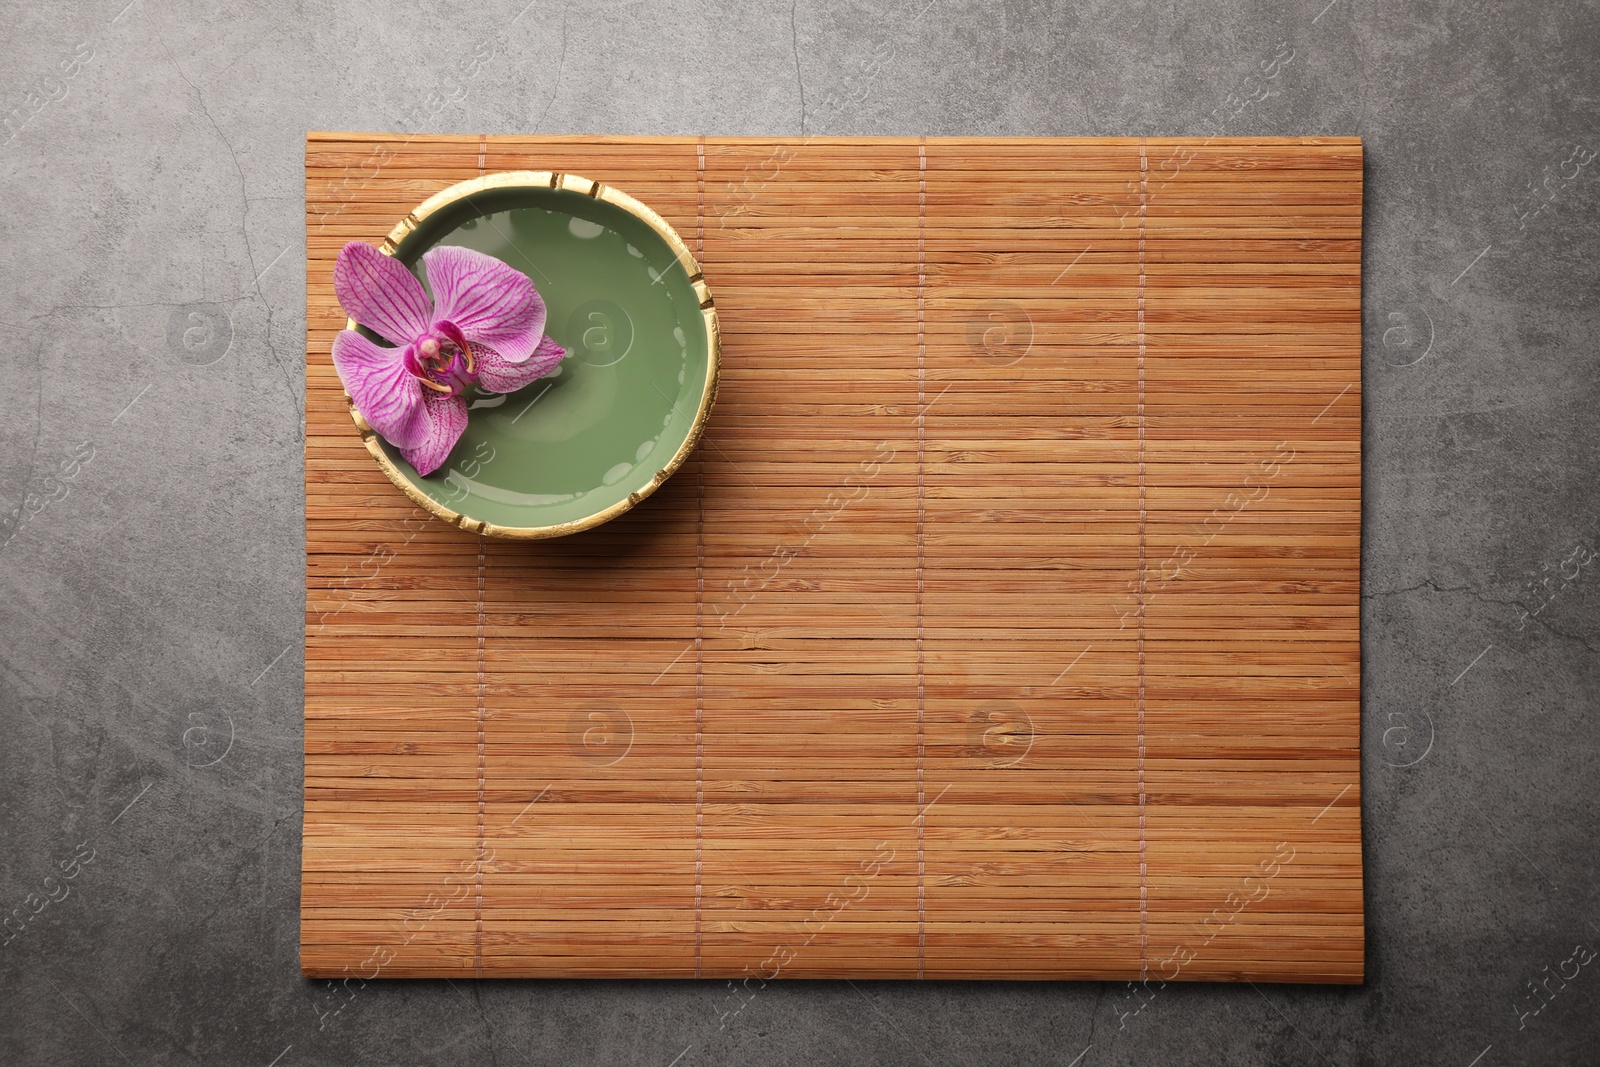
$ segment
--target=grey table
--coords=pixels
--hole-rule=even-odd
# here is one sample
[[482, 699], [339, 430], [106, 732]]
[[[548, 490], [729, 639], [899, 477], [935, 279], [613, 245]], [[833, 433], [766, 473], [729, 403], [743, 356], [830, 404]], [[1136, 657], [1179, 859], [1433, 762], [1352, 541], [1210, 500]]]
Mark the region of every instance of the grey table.
[[[1600, 493], [1596, 487], [1596, 240], [1600, 211], [1600, 4], [1129, 3], [643, 4], [245, 5], [103, 0], [56, 10], [11, 2], [4, 18], [0, 310], [0, 542], [0, 908], [13, 914], [0, 955], [0, 1062], [23, 1064], [429, 1064], [1000, 1063], [1477, 1064], [1600, 1062], [1600, 901], [1595, 878]], [[479, 132], [1137, 135], [1361, 134], [1366, 141], [1364, 753], [1369, 979], [1363, 988], [779, 982], [751, 994], [716, 982], [378, 982], [335, 989], [297, 977], [302, 682], [303, 137], [307, 128]]]

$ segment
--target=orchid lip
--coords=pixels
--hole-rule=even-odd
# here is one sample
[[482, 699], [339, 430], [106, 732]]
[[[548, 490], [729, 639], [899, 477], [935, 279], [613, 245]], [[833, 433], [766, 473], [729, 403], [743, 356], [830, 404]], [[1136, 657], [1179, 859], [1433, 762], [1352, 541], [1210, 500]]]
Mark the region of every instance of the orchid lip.
[[474, 363], [471, 346], [461, 329], [454, 323], [448, 320], [440, 320], [434, 324], [434, 329], [466, 356], [467, 373], [474, 373]]
[[437, 330], [423, 336], [406, 348], [402, 356], [405, 367], [419, 383], [449, 397], [458, 397], [478, 380], [478, 363], [472, 354], [472, 347], [452, 324], [448, 330]]
[[406, 348], [402, 357], [406, 370], [423, 386], [448, 396], [460, 395], [476, 378], [470, 357], [466, 361], [467, 365], [464, 371], [456, 367], [462, 353], [440, 346], [436, 338], [430, 336]]

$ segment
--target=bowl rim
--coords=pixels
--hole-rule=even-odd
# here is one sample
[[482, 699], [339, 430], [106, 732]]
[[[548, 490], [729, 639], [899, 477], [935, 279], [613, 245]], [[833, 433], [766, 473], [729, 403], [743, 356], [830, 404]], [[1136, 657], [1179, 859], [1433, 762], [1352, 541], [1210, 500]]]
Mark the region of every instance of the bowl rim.
[[[673, 227], [646, 205], [619, 189], [583, 177], [559, 171], [508, 171], [488, 174], [453, 184], [429, 197], [400, 220], [378, 247], [382, 254], [393, 256], [402, 242], [431, 215], [479, 193], [509, 189], [538, 188], [572, 192], [609, 203], [648, 225], [667, 245], [685, 271], [697, 297], [706, 330], [708, 367], [699, 406], [684, 442], [651, 481], [622, 500], [588, 516], [555, 525], [525, 527], [500, 525], [468, 517], [433, 499], [411, 483], [385, 451], [379, 437], [356, 409], [352, 399], [345, 392], [345, 403], [366, 448], [386, 476], [415, 503], [438, 518], [471, 533], [500, 538], [530, 540], [564, 536], [595, 527], [630, 510], [655, 491], [679, 469], [700, 440], [717, 394], [720, 368], [720, 332], [716, 307], [697, 260]], [[357, 322], [347, 318], [346, 329], [356, 329]]]

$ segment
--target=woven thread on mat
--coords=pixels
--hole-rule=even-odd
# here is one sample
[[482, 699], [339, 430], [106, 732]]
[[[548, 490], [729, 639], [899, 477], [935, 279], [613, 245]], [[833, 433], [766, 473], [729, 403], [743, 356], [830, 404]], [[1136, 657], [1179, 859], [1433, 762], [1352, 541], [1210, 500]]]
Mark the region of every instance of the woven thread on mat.
[[[696, 787], [695, 802], [695, 875], [694, 920], [695, 941], [694, 972], [696, 979], [702, 976], [703, 936], [702, 908], [703, 888], [704, 716], [703, 685], [704, 539], [704, 454], [702, 450], [696, 458], [696, 536], [695, 685]], [[705, 161], [704, 137], [697, 142], [697, 203], [695, 259], [703, 274]]]
[[484, 536], [478, 534], [477, 565], [476, 636], [477, 660], [476, 688], [477, 764], [477, 832], [475, 856], [474, 956], [475, 977], [483, 978], [483, 874], [485, 851], [486, 689], [485, 667], [485, 607], [486, 549]]
[[[476, 874], [474, 971], [476, 977], [483, 978], [483, 943], [482, 904], [483, 862], [485, 850], [485, 756], [486, 752], [485, 721], [486, 702], [485, 655], [485, 538], [480, 532], [478, 542], [477, 609], [477, 743], [478, 765], [477, 800], [478, 816], [475, 861]], [[480, 177], [486, 172], [487, 136], [480, 134], [477, 167]]]
[[1138, 358], [1138, 529], [1137, 668], [1138, 672], [1137, 711], [1138, 744], [1137, 755], [1138, 797], [1140, 934], [1140, 977], [1146, 977], [1148, 968], [1148, 903], [1145, 770], [1146, 754], [1145, 726], [1146, 712], [1146, 619], [1145, 615], [1146, 573], [1146, 435], [1145, 408], [1146, 370], [1145, 298], [1146, 286], [1146, 244], [1148, 197], [1146, 141], [1140, 138], [1140, 202], [1138, 218], [1138, 283], [1137, 328]]
[[919, 143], [918, 254], [917, 323], [917, 514], [916, 537], [917, 775], [917, 843], [918, 979], [925, 977], [926, 910], [925, 905], [925, 797], [924, 773], [925, 739], [924, 613], [925, 511], [924, 474], [925, 446], [925, 365], [926, 349], [925, 326], [926, 275], [926, 142], [924, 137]]

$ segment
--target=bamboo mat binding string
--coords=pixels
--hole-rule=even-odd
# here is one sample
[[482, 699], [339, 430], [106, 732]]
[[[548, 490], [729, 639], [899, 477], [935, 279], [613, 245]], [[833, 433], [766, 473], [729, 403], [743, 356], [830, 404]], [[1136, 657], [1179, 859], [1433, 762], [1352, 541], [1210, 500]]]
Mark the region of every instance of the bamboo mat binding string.
[[477, 790], [476, 794], [477, 832], [475, 856], [474, 977], [483, 978], [483, 886], [486, 849], [485, 815], [486, 801], [486, 741], [487, 715], [485, 621], [486, 547], [484, 537], [481, 533], [477, 535], [476, 616], [476, 658]]
[[[476, 639], [477, 671], [477, 837], [474, 862], [475, 872], [474, 939], [474, 977], [483, 978], [483, 882], [486, 847], [485, 809], [486, 795], [486, 695], [485, 595], [486, 569], [484, 536], [480, 533], [477, 538]], [[477, 166], [480, 177], [485, 171], [487, 135], [480, 135]]]
[[[695, 659], [695, 803], [694, 974], [697, 979], [702, 976], [703, 957], [704, 803], [704, 585], [705, 563], [704, 514], [704, 452], [696, 453], [696, 480]], [[703, 136], [696, 143], [696, 224], [695, 257], [703, 273], [704, 267], [705, 146]]]
[[918, 237], [917, 314], [917, 509], [916, 544], [917, 765], [916, 769], [917, 851], [918, 979], [925, 977], [926, 938], [925, 761], [925, 653], [924, 648], [925, 544], [926, 503], [925, 488], [926, 302], [926, 223], [927, 175], [926, 138], [921, 138], [918, 147]]
[[1148, 891], [1146, 761], [1146, 646], [1147, 546], [1147, 493], [1145, 397], [1146, 381], [1146, 252], [1149, 195], [1146, 139], [1139, 140], [1139, 175], [1137, 320], [1138, 370], [1137, 401], [1138, 444], [1138, 576], [1137, 599], [1138, 626], [1137, 637], [1137, 765], [1139, 852], [1139, 902], [1140, 980], [1148, 978]]

